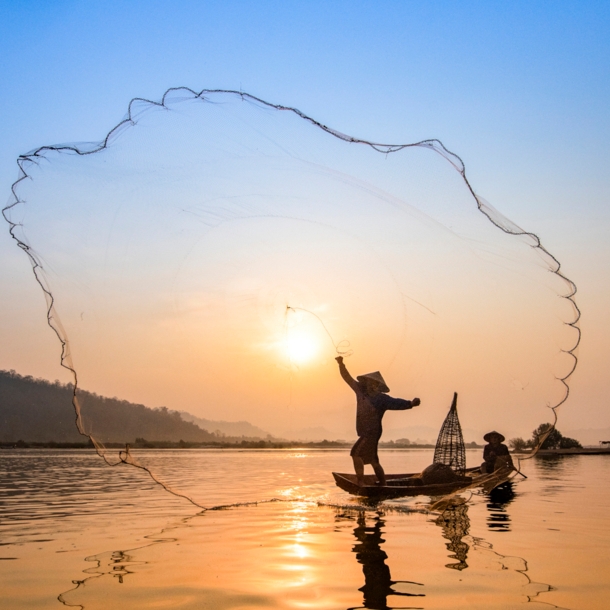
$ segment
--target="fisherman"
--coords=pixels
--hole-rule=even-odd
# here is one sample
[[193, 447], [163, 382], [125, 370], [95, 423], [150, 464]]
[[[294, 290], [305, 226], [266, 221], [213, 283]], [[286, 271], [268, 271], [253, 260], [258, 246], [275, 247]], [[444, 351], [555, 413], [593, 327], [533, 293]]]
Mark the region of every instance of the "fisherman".
[[488, 443], [484, 448], [483, 456], [484, 460], [480, 471], [484, 474], [489, 474], [501, 468], [514, 468], [508, 447], [504, 444], [505, 437], [498, 432], [494, 431], [484, 434], [484, 440]]
[[357, 381], [353, 379], [343, 362], [343, 356], [336, 357], [342, 379], [356, 392], [357, 402], [356, 427], [358, 438], [351, 450], [351, 454], [359, 486], [364, 485], [364, 464], [371, 464], [377, 477], [379, 485], [384, 486], [386, 482], [384, 470], [379, 462], [378, 453], [378, 443], [382, 433], [382, 419], [386, 410], [405, 410], [420, 405], [420, 398], [415, 398], [411, 401], [388, 396], [389, 389], [379, 371], [357, 377]]

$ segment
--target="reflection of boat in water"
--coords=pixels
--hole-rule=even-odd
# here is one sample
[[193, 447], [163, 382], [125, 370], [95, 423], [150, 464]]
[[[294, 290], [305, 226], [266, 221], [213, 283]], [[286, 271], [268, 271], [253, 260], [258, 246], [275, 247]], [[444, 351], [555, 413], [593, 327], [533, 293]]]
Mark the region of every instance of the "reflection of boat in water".
[[513, 471], [508, 469], [504, 473], [497, 472], [492, 475], [482, 475], [479, 468], [466, 469], [465, 476], [450, 482], [424, 485], [420, 473], [402, 474], [386, 474], [386, 485], [376, 485], [376, 475], [364, 475], [364, 485], [359, 485], [355, 474], [345, 473], [332, 473], [338, 487], [353, 495], [380, 499], [422, 495], [433, 496], [443, 496], [467, 488], [480, 487], [493, 488], [505, 482], [508, 475]]
[[451, 552], [450, 558], [458, 560], [457, 562], [448, 564], [444, 567], [460, 571], [468, 567], [467, 560], [468, 549], [471, 547], [462, 539], [468, 535], [470, 526], [470, 521], [468, 517], [468, 504], [458, 504], [447, 507], [435, 522], [443, 529], [443, 537], [449, 541], [446, 545], [447, 549]]
[[488, 497], [489, 501], [487, 507], [490, 514], [487, 519], [488, 528], [493, 531], [503, 532], [510, 531], [510, 517], [505, 507], [512, 502], [516, 495], [511, 481], [506, 481], [489, 492]]

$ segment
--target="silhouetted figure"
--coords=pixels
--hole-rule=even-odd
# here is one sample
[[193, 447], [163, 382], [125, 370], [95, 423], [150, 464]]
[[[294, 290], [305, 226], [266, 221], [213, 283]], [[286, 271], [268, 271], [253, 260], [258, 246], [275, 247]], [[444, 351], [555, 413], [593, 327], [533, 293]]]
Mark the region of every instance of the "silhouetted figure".
[[373, 527], [367, 527], [365, 514], [361, 513], [358, 517], [358, 525], [354, 530], [354, 535], [359, 542], [353, 548], [358, 562], [362, 564], [365, 581], [364, 586], [359, 589], [363, 594], [363, 607], [368, 609], [383, 610], [390, 610], [387, 604], [387, 596], [392, 595], [414, 597], [412, 596], [423, 597], [424, 594], [407, 593], [397, 592], [391, 586], [401, 582], [421, 586], [421, 584], [407, 581], [395, 581], [391, 579], [390, 569], [386, 564], [387, 554], [381, 548], [381, 544], [386, 541], [382, 538], [382, 528], [385, 522], [377, 515]]
[[380, 485], [385, 485], [385, 473], [379, 462], [378, 453], [378, 443], [382, 433], [382, 419], [386, 410], [405, 410], [420, 405], [420, 398], [415, 398], [411, 401], [391, 397], [386, 394], [389, 389], [380, 373], [376, 372], [360, 376], [354, 381], [343, 362], [343, 358], [339, 355], [336, 359], [339, 364], [340, 375], [356, 394], [357, 401], [356, 430], [359, 438], [352, 448], [351, 453], [359, 485], [364, 485], [364, 464], [371, 464], [376, 474]]
[[513, 464], [508, 447], [502, 443], [506, 438], [496, 431], [492, 431], [484, 436], [484, 440], [488, 443], [484, 448], [483, 457], [484, 461], [481, 467], [482, 474], [489, 474], [500, 468], [504, 468], [508, 467], [513, 468]]

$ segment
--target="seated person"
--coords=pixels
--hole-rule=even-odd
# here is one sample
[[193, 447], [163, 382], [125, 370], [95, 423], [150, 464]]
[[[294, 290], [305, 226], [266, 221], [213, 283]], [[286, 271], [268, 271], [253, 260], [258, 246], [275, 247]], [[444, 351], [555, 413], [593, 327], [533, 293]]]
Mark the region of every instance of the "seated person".
[[480, 471], [484, 474], [489, 474], [501, 468], [514, 468], [508, 447], [502, 442], [506, 439], [503, 435], [495, 431], [487, 433], [483, 438], [488, 443], [484, 448], [483, 456], [484, 460]]

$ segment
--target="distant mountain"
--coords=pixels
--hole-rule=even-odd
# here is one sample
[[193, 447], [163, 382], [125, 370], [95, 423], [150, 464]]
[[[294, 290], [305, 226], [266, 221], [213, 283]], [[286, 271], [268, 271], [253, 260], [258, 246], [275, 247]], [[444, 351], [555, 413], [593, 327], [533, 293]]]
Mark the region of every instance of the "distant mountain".
[[245, 437], [255, 440], [264, 439], [272, 435], [266, 431], [245, 421], [232, 422], [211, 420], [195, 416], [185, 411], [178, 411], [181, 417], [185, 421], [192, 422], [201, 428], [211, 432], [219, 432], [224, 435], [234, 437]]
[[[77, 432], [72, 402], [72, 385], [21, 376], [13, 371], [0, 371], [0, 442], [14, 442], [20, 440], [28, 442], [82, 442], [86, 439]], [[152, 441], [216, 442], [224, 439], [199, 427], [191, 422], [183, 420], [177, 412], [171, 412], [165, 407], [152, 409], [140, 404], [135, 404], [116, 398], [109, 398], [79, 389], [78, 394], [81, 405], [86, 430], [103, 442], [134, 442], [137, 437]]]

